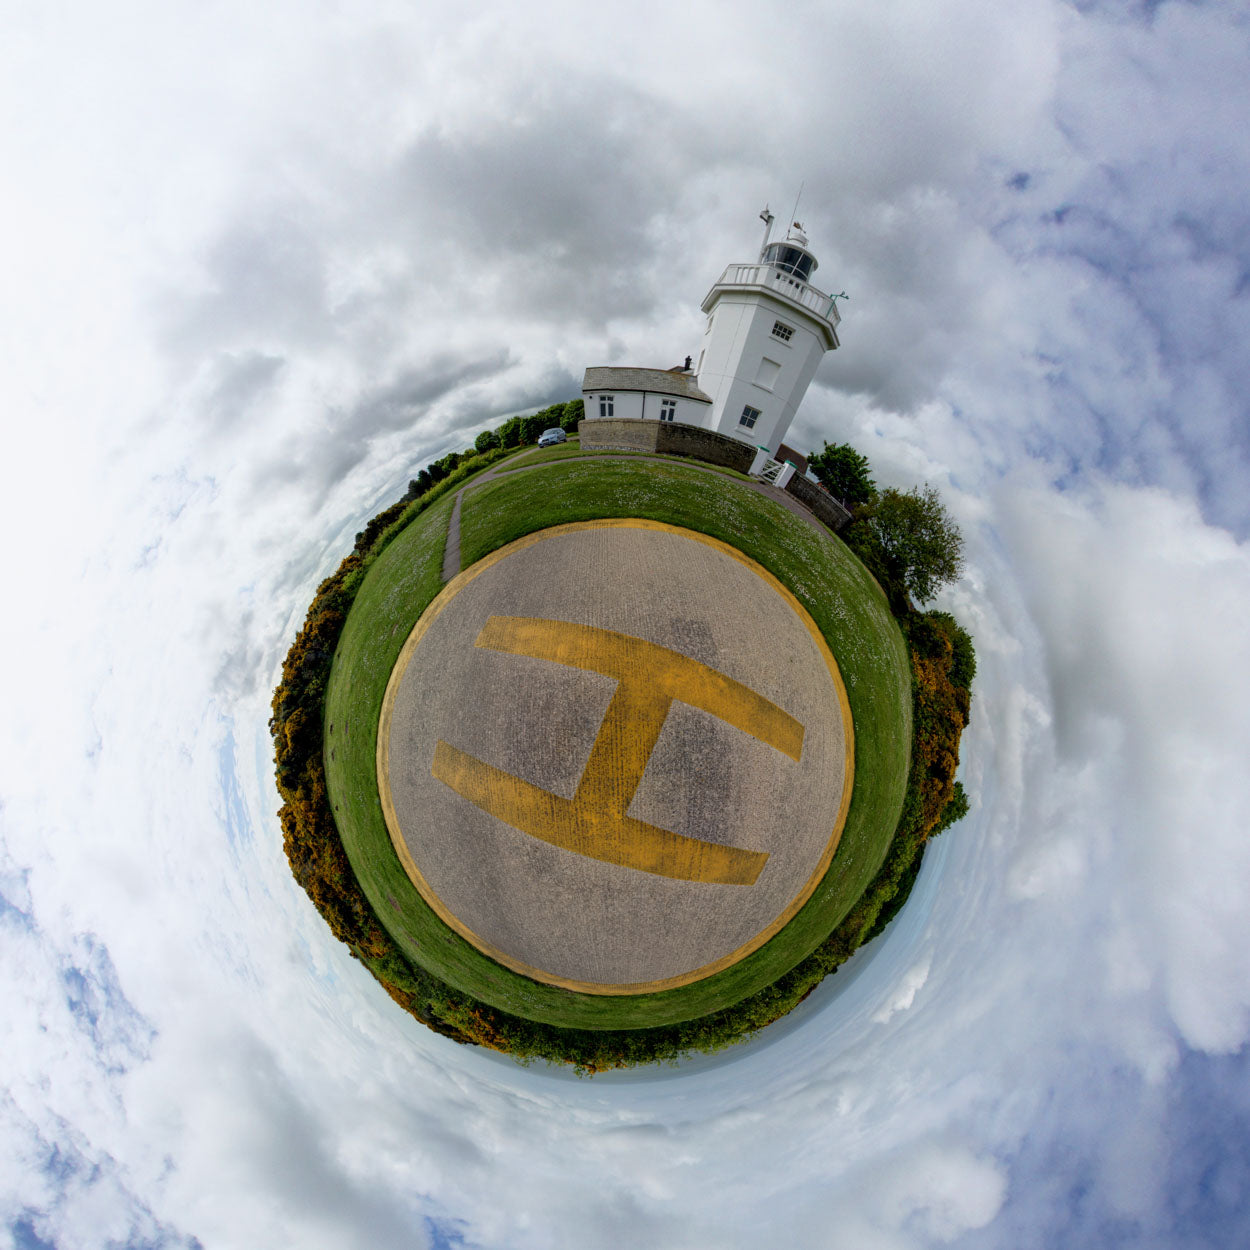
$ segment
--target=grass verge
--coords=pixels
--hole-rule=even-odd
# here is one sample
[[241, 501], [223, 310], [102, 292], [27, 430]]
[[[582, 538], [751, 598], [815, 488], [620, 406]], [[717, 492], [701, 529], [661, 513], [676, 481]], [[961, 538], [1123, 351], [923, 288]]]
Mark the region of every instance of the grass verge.
[[[672, 462], [682, 458], [651, 452], [635, 451], [617, 448], [595, 448], [581, 449], [577, 439], [573, 438], [563, 445], [532, 451], [514, 458], [499, 468], [498, 472], [505, 473], [550, 462], [591, 456], [600, 457], [630, 457]], [[750, 477], [728, 467], [708, 464], [700, 465], [701, 471], [713, 471], [743, 481], [752, 481]]]

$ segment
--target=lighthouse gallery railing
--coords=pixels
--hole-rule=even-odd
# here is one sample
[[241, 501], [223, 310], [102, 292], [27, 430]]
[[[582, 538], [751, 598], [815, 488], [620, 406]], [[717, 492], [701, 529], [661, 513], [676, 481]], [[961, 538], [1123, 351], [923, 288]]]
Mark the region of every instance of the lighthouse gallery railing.
[[716, 285], [758, 285], [773, 290], [799, 304], [834, 325], [841, 321], [832, 297], [772, 264], [732, 264], [727, 267]]

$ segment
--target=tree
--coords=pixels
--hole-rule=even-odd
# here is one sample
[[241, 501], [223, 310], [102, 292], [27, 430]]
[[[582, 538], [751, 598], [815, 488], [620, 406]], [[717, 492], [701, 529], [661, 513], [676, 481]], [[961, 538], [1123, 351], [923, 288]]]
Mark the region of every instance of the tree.
[[521, 418], [522, 435], [521, 440], [523, 444], [535, 443], [545, 430], [552, 427], [551, 415], [549, 409], [542, 412]]
[[512, 417], [497, 428], [496, 432], [500, 437], [502, 447], [508, 449], [520, 446], [522, 441], [522, 423], [520, 417]]
[[492, 430], [483, 430], [477, 437], [474, 444], [475, 450], [480, 453], [500, 447], [500, 439], [498, 434]]
[[559, 423], [566, 434], [577, 434], [578, 424], [584, 417], [584, 400], [579, 398], [567, 402], [564, 406], [562, 415]]
[[809, 454], [809, 466], [823, 485], [837, 498], [851, 508], [869, 503], [876, 495], [876, 486], [869, 473], [869, 464], [867, 458], [853, 449], [849, 444], [830, 445], [826, 440], [822, 452]]
[[962, 535], [942, 504], [936, 488], [926, 484], [922, 489], [904, 493], [889, 488], [879, 496], [868, 522], [881, 550], [888, 572], [901, 582], [911, 596], [920, 603], [930, 600], [942, 586], [952, 583], [961, 576], [964, 564]]

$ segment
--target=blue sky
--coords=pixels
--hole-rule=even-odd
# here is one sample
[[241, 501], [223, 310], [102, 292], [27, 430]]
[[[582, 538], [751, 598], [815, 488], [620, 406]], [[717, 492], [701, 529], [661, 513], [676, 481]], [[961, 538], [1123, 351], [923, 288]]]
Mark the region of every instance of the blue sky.
[[[389, 3], [107, 3], [8, 8], [0, 57], [0, 256], [7, 444], [0, 493], [12, 603], [0, 623], [7, 672], [0, 729], [0, 1247], [650, 1247], [674, 1250], [789, 1244], [823, 1250], [1021, 1247], [1225, 1247], [1250, 1241], [1250, 843], [1246, 842], [1250, 593], [1250, 239], [1246, 13], [1223, 3], [1069, 4], [1037, 0], [801, 4], [770, 20], [748, 4], [474, 6], [457, 13]], [[701, 298], [725, 264], [753, 256], [765, 201], [783, 218], [802, 183], [800, 208], [826, 289], [846, 290], [840, 348], [822, 363], [789, 442], [852, 441], [886, 485], [937, 484], [968, 538], [968, 575], [941, 600], [975, 635], [980, 665], [962, 765], [973, 811], [934, 847], [910, 905], [889, 932], [778, 1028], [727, 1058], [586, 1082], [453, 1046], [407, 1019], [331, 938], [286, 871], [271, 779], [267, 698], [314, 587], [419, 466], [511, 413], [573, 396], [587, 364], [673, 365], [698, 344]]]

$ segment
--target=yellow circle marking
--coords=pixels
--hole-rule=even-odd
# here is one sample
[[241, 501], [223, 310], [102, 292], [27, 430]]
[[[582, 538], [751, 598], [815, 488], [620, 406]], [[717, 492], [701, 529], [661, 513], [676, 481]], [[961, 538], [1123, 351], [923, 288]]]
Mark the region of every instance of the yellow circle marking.
[[[800, 602], [775, 576], [742, 552], [710, 536], [660, 522], [629, 518], [572, 523], [540, 530], [492, 552], [448, 583], [415, 624], [391, 672], [380, 715], [376, 761], [380, 798], [390, 839], [409, 878], [442, 921], [490, 958], [532, 979], [583, 993], [625, 995], [677, 988], [721, 971], [765, 944], [800, 910], [827, 871], [843, 829], [853, 786], [854, 752], [853, 724], [841, 673], [825, 639]], [[833, 829], [816, 869], [775, 921], [733, 952], [693, 971], [659, 981], [608, 985], [554, 976], [510, 956], [472, 931], [445, 906], [416, 864], [402, 834], [390, 787], [389, 742], [394, 703], [407, 666], [428, 629], [459, 591], [502, 559], [548, 538], [589, 529], [641, 528], [673, 534], [715, 548], [754, 572], [788, 603], [810, 634], [828, 668], [839, 701], [845, 754], [841, 801]], [[674, 698], [710, 712], [798, 760], [804, 727], [771, 702], [723, 674], [670, 649], [613, 631], [535, 618], [491, 616], [474, 645], [549, 660], [614, 676], [619, 681], [573, 800], [566, 800], [438, 741], [432, 774], [466, 799], [516, 829], [576, 853], [668, 877], [750, 887], [757, 877], [768, 854], [706, 842], [646, 824], [625, 815]]]

